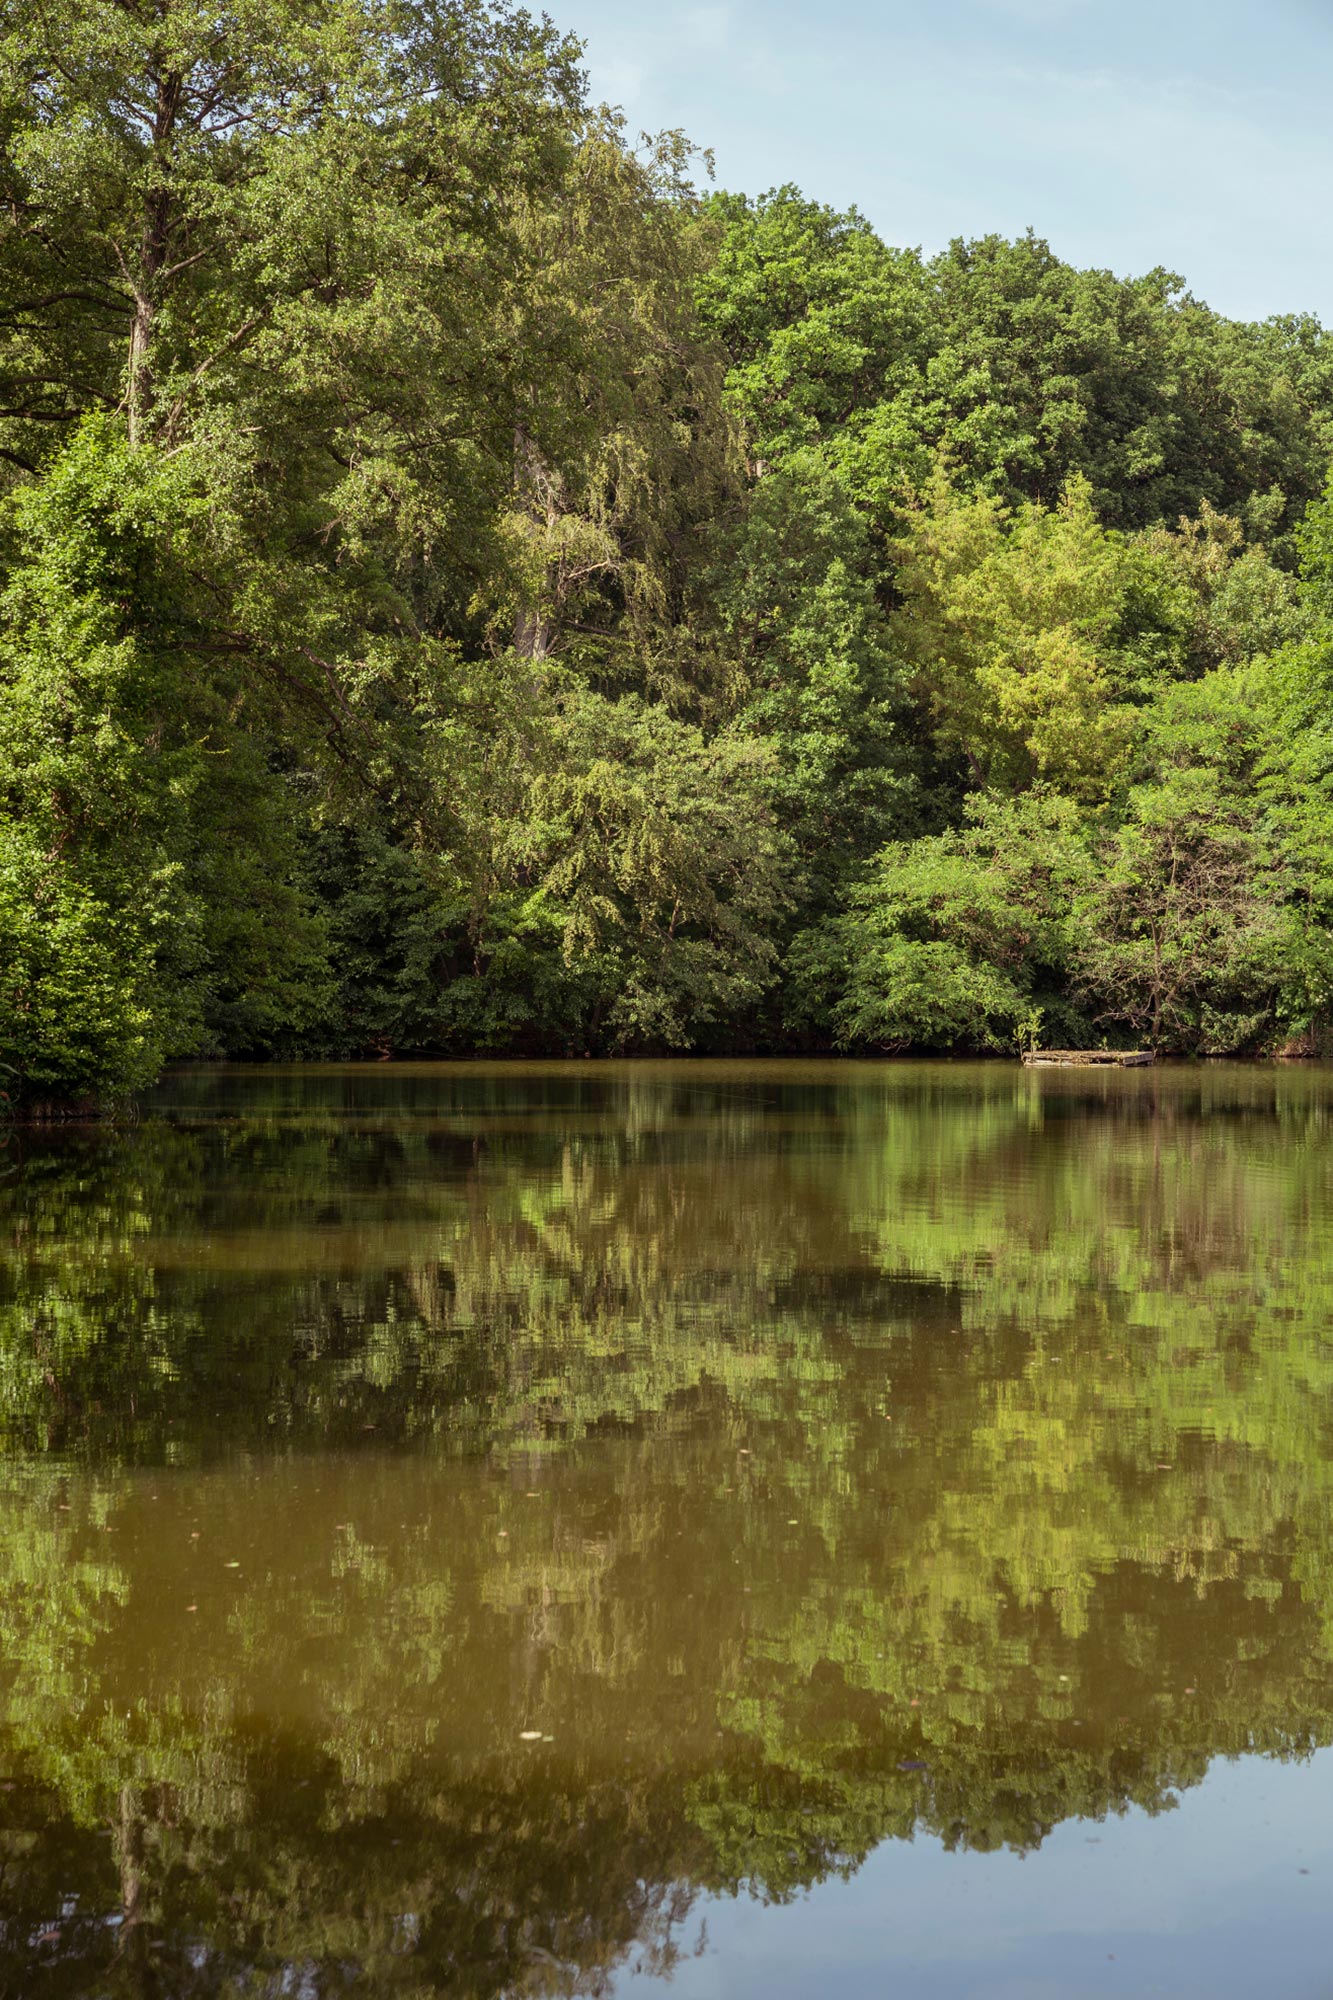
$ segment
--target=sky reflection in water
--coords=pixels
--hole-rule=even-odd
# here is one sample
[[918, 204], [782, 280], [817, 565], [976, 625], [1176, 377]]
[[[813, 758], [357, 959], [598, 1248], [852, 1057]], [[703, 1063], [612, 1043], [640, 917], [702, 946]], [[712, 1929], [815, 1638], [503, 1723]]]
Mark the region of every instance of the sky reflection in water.
[[1210, 1068], [1094, 1076], [965, 1065], [639, 1063], [188, 1072], [167, 1082], [134, 1128], [12, 1140], [0, 1189], [4, 1490], [0, 1526], [0, 1994], [637, 1993], [672, 1967], [678, 1996], [910, 1991], [916, 1996], [1325, 1992], [1333, 1841], [1327, 1742], [1333, 1742], [1332, 1076], [1322, 1071]]

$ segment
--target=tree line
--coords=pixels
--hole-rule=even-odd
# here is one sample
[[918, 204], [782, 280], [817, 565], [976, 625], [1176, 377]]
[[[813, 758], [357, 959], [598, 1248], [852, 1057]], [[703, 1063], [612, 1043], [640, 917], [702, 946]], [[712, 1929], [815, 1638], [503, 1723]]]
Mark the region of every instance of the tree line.
[[107, 1098], [145, 1084], [174, 1057], [982, 1048], [1074, 1040], [1212, 1053], [1322, 1048], [1333, 976], [1329, 661], [1333, 653], [1333, 343], [1313, 317], [1231, 322], [1162, 270], [1131, 280], [1068, 266], [1038, 236], [959, 242], [928, 259], [785, 187], [757, 199], [714, 191], [681, 134], [632, 141], [620, 116], [589, 101], [577, 43], [543, 20], [476, 0], [253, 0], [224, 14], [200, 0], [0, 0], [0, 1062], [28, 1099]]

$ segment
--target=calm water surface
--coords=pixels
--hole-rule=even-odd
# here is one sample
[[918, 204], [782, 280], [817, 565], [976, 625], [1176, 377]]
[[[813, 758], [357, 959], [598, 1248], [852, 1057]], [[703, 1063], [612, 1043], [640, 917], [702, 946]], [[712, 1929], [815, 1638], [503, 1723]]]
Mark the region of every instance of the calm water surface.
[[1333, 1072], [1210, 1067], [1103, 1076], [965, 1064], [590, 1064], [195, 1070], [167, 1080], [130, 1129], [10, 1136], [0, 1171], [0, 1996], [634, 1995], [911, 1997], [915, 2000], [1333, 1994], [1333, 1412]]

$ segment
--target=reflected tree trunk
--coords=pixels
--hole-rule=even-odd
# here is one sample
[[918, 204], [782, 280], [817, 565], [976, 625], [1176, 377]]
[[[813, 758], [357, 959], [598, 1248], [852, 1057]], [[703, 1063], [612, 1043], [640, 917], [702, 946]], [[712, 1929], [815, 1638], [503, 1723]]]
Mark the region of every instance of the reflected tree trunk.
[[120, 1891], [120, 1923], [116, 1947], [117, 1963], [131, 1972], [131, 1991], [148, 1994], [150, 1969], [146, 1957], [142, 1917], [144, 1844], [144, 1819], [136, 1787], [126, 1783], [119, 1791], [117, 1816], [113, 1826]]

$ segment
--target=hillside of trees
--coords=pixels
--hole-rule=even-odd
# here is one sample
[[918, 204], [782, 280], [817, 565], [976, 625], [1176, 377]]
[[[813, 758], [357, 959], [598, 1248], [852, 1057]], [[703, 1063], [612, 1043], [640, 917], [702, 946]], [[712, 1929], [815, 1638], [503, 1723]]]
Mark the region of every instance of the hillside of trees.
[[1163, 270], [1130, 279], [1070, 267], [1037, 236], [958, 242], [929, 259], [785, 187], [757, 199], [718, 191], [680, 134], [639, 141], [587, 96], [578, 44], [524, 13], [464, 0], [256, 0], [223, 13], [199, 0], [0, 0], [0, 1059], [11, 1098], [114, 1099], [181, 1057], [949, 1049], [1108, 1041], [1188, 1054], [1322, 1049], [1329, 1030], [1333, 942], [1333, 339], [1310, 317], [1228, 321]]

